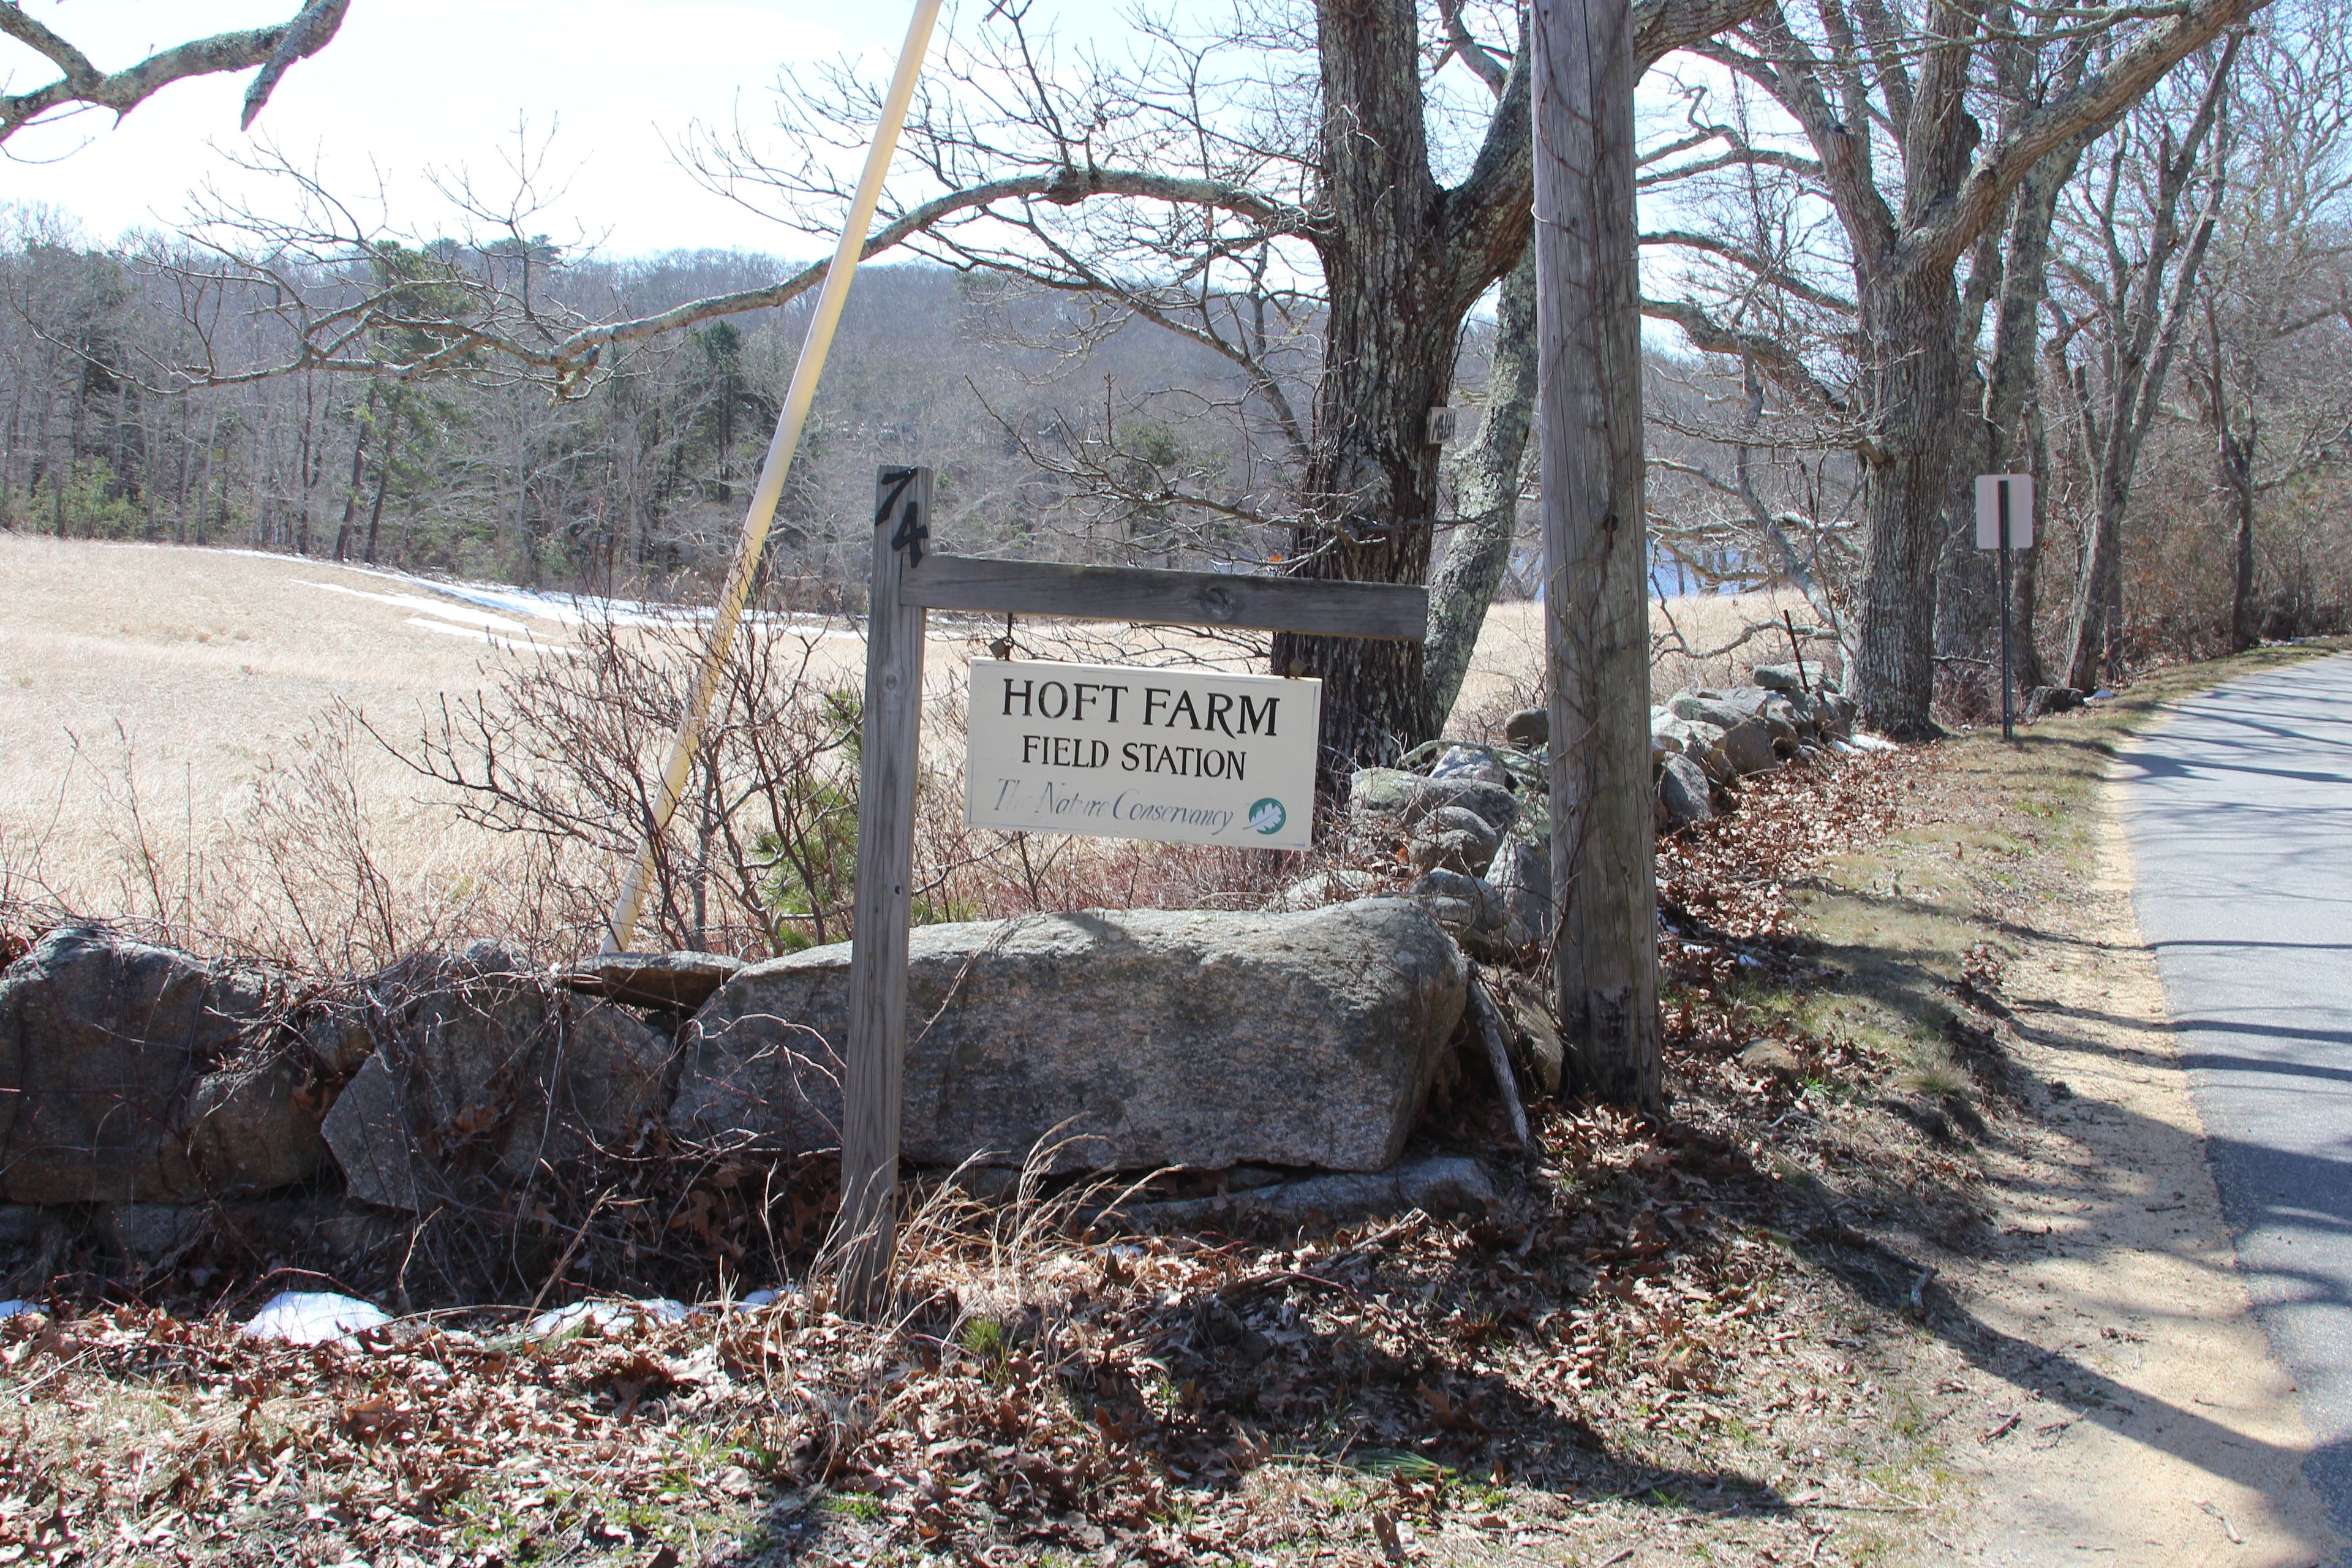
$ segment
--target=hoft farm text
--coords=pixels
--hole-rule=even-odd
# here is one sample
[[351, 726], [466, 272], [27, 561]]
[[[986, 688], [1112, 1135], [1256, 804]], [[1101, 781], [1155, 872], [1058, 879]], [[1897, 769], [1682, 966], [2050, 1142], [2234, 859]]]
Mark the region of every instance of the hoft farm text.
[[[1122, 723], [1121, 705], [1139, 726], [1209, 737], [1276, 737], [1281, 697], [1213, 691], [1199, 693], [1179, 687], [1146, 684], [1139, 699], [1129, 682], [1020, 678], [1001, 676], [1001, 717]], [[1127, 773], [1246, 781], [1247, 755], [1244, 748], [1142, 740], [1113, 743], [1097, 737], [1024, 731], [1021, 738], [1021, 762], [1057, 768], [1098, 769], [1113, 765]]]

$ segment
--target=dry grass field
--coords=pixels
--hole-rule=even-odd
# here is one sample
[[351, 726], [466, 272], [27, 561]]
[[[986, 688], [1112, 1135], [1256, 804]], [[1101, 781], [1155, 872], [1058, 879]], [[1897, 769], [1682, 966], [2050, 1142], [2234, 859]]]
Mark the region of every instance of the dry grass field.
[[0, 536], [0, 726], [8, 763], [0, 773], [0, 898], [47, 900], [80, 910], [201, 923], [200, 889], [255, 870], [266, 795], [315, 748], [342, 742], [381, 854], [412, 876], [434, 876], [477, 861], [488, 847], [452, 831], [446, 802], [421, 795], [416, 776], [390, 753], [333, 723], [338, 703], [386, 718], [482, 683], [487, 656], [482, 613], [365, 573], [269, 556]]
[[[376, 737], [409, 743], [441, 705], [495, 689], [513, 662], [572, 657], [577, 618], [561, 600], [474, 593], [317, 561], [235, 552], [76, 542], [0, 532], [0, 901], [147, 921], [186, 939], [301, 953], [320, 947], [320, 925], [356, 918], [345, 905], [370, 897], [398, 910], [385, 942], [498, 929], [518, 919], [527, 845], [461, 821], [448, 791], [406, 764]], [[1542, 627], [1538, 606], [1512, 604], [1492, 615], [1454, 721], [1459, 732], [1481, 733], [1537, 692]], [[1233, 658], [1233, 649], [1142, 632], [1113, 646], [1101, 626], [1060, 638], [1024, 624], [1024, 647], [1099, 658], [1151, 650], [1160, 657]], [[1693, 647], [1719, 647], [1748, 621], [1777, 617], [1775, 602], [1678, 601], [1674, 620]], [[862, 646], [847, 627], [814, 628], [807, 679], [855, 686]], [[929, 668], [941, 697], [993, 628], [946, 626], [936, 635]], [[1676, 654], [1661, 660], [1657, 689], [1732, 678], [1732, 658], [1701, 665]], [[948, 764], [961, 725], [944, 711], [931, 743]], [[373, 893], [350, 886], [349, 863], [363, 857], [381, 884]], [[1739, 650], [1741, 659], [1785, 647], [1777, 637]]]

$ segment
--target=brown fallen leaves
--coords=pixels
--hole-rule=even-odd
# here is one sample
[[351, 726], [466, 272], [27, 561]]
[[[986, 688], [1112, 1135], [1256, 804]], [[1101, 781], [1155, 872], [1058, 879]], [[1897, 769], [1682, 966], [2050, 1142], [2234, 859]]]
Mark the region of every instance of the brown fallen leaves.
[[[877, 1328], [833, 1316], [820, 1287], [770, 1306], [535, 1343], [514, 1333], [515, 1314], [443, 1315], [314, 1350], [251, 1343], [219, 1317], [193, 1321], [134, 1304], [94, 1304], [0, 1324], [0, 1546], [25, 1561], [234, 1563], [660, 1563], [910, 1557], [966, 1563], [1233, 1560], [1406, 1563], [1444, 1556], [1445, 1541], [1525, 1539], [1533, 1558], [1554, 1561], [1580, 1518], [1639, 1506], [1676, 1530], [1712, 1520], [1758, 1542], [1752, 1561], [1804, 1560], [1821, 1540], [1791, 1516], [1786, 1477], [1821, 1495], [1851, 1485], [1882, 1456], [1861, 1438], [1879, 1395], [1853, 1340], [1856, 1299], [1799, 1245], [1846, 1224], [1759, 1165], [1827, 1148], [1787, 1082], [1739, 1071], [1732, 1053], [1819, 974], [1790, 934], [1787, 891], [1826, 853], [1886, 831], [1900, 757], [1750, 783], [1741, 815], [1662, 845], [1674, 1115], [1652, 1123], [1605, 1107], [1538, 1107], [1528, 1182], [1496, 1213], [1466, 1224], [1418, 1213], [1318, 1237], [1091, 1235], [1049, 1200], [931, 1207], [908, 1226], [901, 1319]], [[702, 1242], [734, 1223], [738, 1183], [703, 1182], [661, 1226]], [[1882, 1069], [1822, 1039], [1795, 1042], [1818, 1071], [1861, 1076]], [[830, 1194], [795, 1190], [789, 1212], [814, 1229]]]

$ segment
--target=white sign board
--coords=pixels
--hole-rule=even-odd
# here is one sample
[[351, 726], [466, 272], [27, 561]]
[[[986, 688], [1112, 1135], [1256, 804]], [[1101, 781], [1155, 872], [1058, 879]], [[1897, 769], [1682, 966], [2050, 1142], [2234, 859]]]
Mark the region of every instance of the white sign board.
[[2009, 489], [2010, 547], [2013, 550], [2030, 549], [2034, 543], [2034, 497], [2032, 475], [1979, 475], [1976, 480], [1977, 547], [1993, 551], [2000, 548], [2000, 491], [2004, 484]]
[[968, 826], [1245, 847], [1306, 849], [1311, 842], [1320, 681], [1259, 676], [1037, 661], [975, 660], [970, 669], [965, 816]]

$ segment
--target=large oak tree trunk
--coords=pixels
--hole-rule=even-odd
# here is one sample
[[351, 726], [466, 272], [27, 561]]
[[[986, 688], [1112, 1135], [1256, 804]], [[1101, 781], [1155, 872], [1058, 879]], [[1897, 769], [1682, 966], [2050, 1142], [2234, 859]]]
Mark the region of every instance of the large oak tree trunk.
[[[1966, 669], [1992, 669], [1997, 661], [2000, 597], [1997, 553], [1977, 548], [1974, 525], [1974, 479], [1976, 473], [1994, 471], [1977, 451], [1964, 449], [1948, 467], [1945, 500], [1937, 524], [1939, 545], [1936, 581], [1934, 645], [1937, 659], [1948, 669], [1956, 664]], [[1997, 697], [1997, 670], [1982, 686], [1987, 697]], [[1978, 400], [1963, 395], [1964, 410]], [[1961, 424], [1974, 424], [1973, 418], [1964, 415]]]
[[[1324, 0], [1318, 12], [1326, 121], [1323, 153], [1324, 199], [1331, 216], [1318, 240], [1328, 299], [1327, 355], [1316, 397], [1315, 440], [1302, 486], [1308, 522], [1296, 531], [1292, 572], [1312, 578], [1409, 584], [1427, 581], [1440, 453], [1428, 440], [1427, 411], [1448, 401], [1461, 319], [1469, 303], [1435, 226], [1440, 191], [1429, 168], [1419, 68], [1420, 23], [1412, 0]], [[1390, 761], [1431, 731], [1421, 644], [1282, 635], [1276, 639], [1272, 664], [1276, 672], [1324, 680], [1321, 771], [1327, 788], [1343, 779], [1349, 765]]]
[[[1453, 324], [1424, 321], [1422, 342], [1392, 329], [1352, 335], [1365, 349], [1359, 360], [1327, 370], [1319, 425], [1331, 434], [1310, 467], [1309, 501], [1319, 512], [1317, 521], [1296, 531], [1292, 571], [1297, 575], [1327, 580], [1420, 584], [1426, 581], [1431, 561], [1438, 450], [1425, 440], [1428, 409], [1442, 403], [1452, 371]], [[1422, 644], [1281, 634], [1275, 640], [1272, 667], [1278, 673], [1324, 681], [1321, 771], [1328, 784], [1344, 779], [1349, 766], [1389, 762], [1427, 736], [1436, 722], [1426, 698]], [[1370, 310], [1381, 290], [1363, 289], [1359, 307]], [[1334, 310], [1334, 340], [1343, 340]]]
[[1895, 739], [1923, 738], [1937, 732], [1929, 714], [1934, 687], [1934, 599], [1938, 524], [1945, 501], [1960, 376], [1955, 334], [1958, 300], [1949, 268], [1904, 268], [1864, 289], [1862, 336], [1878, 353], [1865, 376], [1865, 405], [1872, 415], [1866, 512], [1869, 538], [1858, 633], [1855, 692], [1869, 724]]

